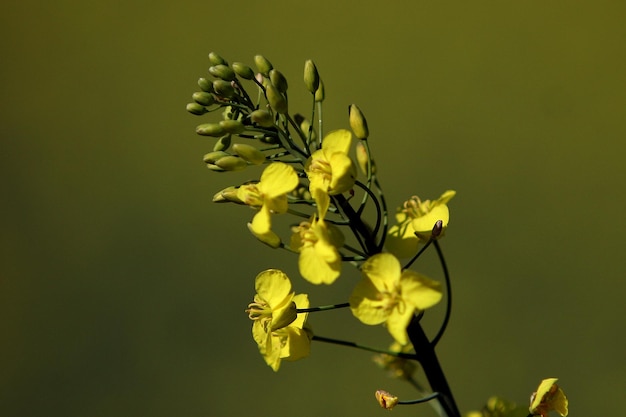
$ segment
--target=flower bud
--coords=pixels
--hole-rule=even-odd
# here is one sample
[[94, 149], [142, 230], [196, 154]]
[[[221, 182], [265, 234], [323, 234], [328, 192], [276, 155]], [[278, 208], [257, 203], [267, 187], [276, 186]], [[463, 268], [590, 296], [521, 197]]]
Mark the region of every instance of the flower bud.
[[431, 238], [435, 239], [440, 236], [443, 230], [443, 221], [441, 220], [437, 220], [432, 230], [431, 234]]
[[270, 127], [274, 126], [274, 119], [271, 112], [267, 110], [263, 109], [259, 109], [252, 112], [250, 115], [252, 121], [262, 127]]
[[208, 70], [210, 74], [217, 78], [227, 81], [231, 81], [235, 80], [236, 76], [234, 70], [229, 67], [225, 65], [221, 64], [212, 66]]
[[214, 195], [212, 201], [217, 203], [230, 202], [240, 204], [244, 204], [237, 196], [237, 191], [238, 187], [230, 186], [220, 191]]
[[232, 64], [232, 68], [237, 75], [242, 78], [247, 80], [251, 80], [253, 79], [255, 75], [253, 70], [248, 66], [242, 63], [238, 62], [235, 62]]
[[227, 98], [231, 98], [235, 95], [235, 91], [233, 87], [230, 82], [219, 79], [214, 81], [213, 82], [213, 88], [216, 95]]
[[325, 93], [323, 80], [320, 77], [319, 81], [319, 85], [316, 91], [315, 92], [315, 102], [322, 102], [325, 98]]
[[286, 99], [280, 91], [273, 84], [269, 84], [266, 89], [266, 96], [269, 103], [273, 110], [280, 114], [284, 114], [288, 112], [288, 107]]
[[214, 92], [212, 82], [210, 81], [205, 78], [200, 78], [198, 81], [198, 85], [201, 89], [201, 90], [205, 92], [212, 93]]
[[214, 52], [210, 52], [208, 56], [209, 60], [209, 62], [213, 65], [228, 65], [227, 61], [223, 59], [220, 55]]
[[233, 145], [233, 149], [236, 154], [246, 161], [254, 165], [259, 165], [266, 161], [266, 157], [260, 150], [253, 146], [246, 144], [242, 144], [238, 143]]
[[398, 397], [395, 396], [386, 391], [382, 390], [376, 390], [375, 396], [377, 400], [381, 407], [391, 411], [397, 404], [398, 402]]
[[305, 135], [308, 139], [309, 135], [309, 130], [310, 132], [310, 139], [311, 141], [315, 141], [317, 137], [315, 131], [312, 127], [310, 121], [303, 116], [299, 114], [294, 115], [294, 117], [295, 123], [297, 123], [300, 129]]
[[207, 92], [201, 91], [203, 92], [197, 92], [193, 93], [192, 97], [195, 102], [203, 106], [209, 106], [215, 102], [213, 95]]
[[202, 115], [208, 112], [208, 110], [203, 106], [197, 103], [188, 103], [186, 106], [186, 110], [190, 113], [196, 115]]
[[207, 168], [208, 168], [213, 171], [218, 172], [225, 172], [226, 170], [217, 166], [218, 165], [211, 164], [207, 164]]
[[364, 174], [368, 176], [368, 162], [369, 158], [367, 149], [363, 141], [359, 141], [356, 145], [356, 157], [359, 167]]
[[228, 155], [230, 156], [225, 156], [217, 160], [214, 164], [215, 165], [227, 171], [237, 171], [242, 170], [246, 168], [248, 164], [245, 160], [236, 156], [232, 156]]
[[231, 142], [231, 136], [230, 134], [222, 136], [219, 140], [218, 140], [214, 146], [213, 150], [216, 151], [223, 151], [227, 150], [230, 146]]
[[216, 161], [226, 156], [230, 156], [231, 155], [223, 151], [214, 151], [204, 155], [203, 160], [205, 163], [210, 164], [215, 164]]
[[223, 128], [225, 132], [233, 134], [238, 134], [244, 131], [245, 127], [242, 122], [241, 122], [237, 120], [223, 120], [219, 122], [219, 125]]
[[318, 72], [316, 66], [312, 60], [306, 60], [304, 68], [304, 82], [308, 91], [314, 94], [317, 90], [319, 86], [320, 81]]
[[265, 76], [269, 76], [269, 72], [273, 69], [273, 67], [269, 60], [267, 60], [264, 56], [260, 55], [256, 55], [254, 58], [255, 64], [259, 72], [260, 73]]
[[223, 128], [217, 123], [207, 123], [205, 124], [201, 124], [196, 127], [196, 133], [203, 136], [207, 136], [218, 137], [223, 136], [225, 132]]
[[369, 133], [366, 119], [356, 104], [352, 104], [349, 108], [349, 120], [351, 128], [358, 139], [367, 139]]
[[277, 70], [273, 69], [269, 72], [269, 77], [272, 84], [282, 93], [286, 92], [288, 88], [288, 84], [287, 80], [281, 72]]

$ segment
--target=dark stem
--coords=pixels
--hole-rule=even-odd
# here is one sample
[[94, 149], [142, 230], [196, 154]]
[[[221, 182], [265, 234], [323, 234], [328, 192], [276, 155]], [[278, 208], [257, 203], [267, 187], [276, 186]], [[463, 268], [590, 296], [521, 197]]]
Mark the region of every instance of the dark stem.
[[382, 349], [379, 349], [357, 344], [358, 343], [348, 341], [330, 338], [314, 335], [312, 339], [313, 341], [317, 341], [339, 345], [352, 347], [372, 352], [385, 354], [396, 357], [407, 359], [415, 359], [415, 356], [416, 355], [402, 352], [394, 352]]
[[439, 401], [447, 417], [462, 417], [453, 397], [452, 392], [448, 384], [444, 373], [440, 365], [434, 349], [423, 330], [416, 317], [414, 317], [407, 328], [408, 336], [416, 351], [415, 355], [422, 367], [433, 392], [438, 392]]
[[438, 332], [431, 342], [431, 346], [435, 347], [445, 331], [451, 315], [452, 302], [451, 283], [449, 274], [445, 260], [440, 246], [437, 240], [434, 240], [433, 243], [435, 247], [444, 273], [446, 286], [447, 299], [445, 316], [441, 326]]

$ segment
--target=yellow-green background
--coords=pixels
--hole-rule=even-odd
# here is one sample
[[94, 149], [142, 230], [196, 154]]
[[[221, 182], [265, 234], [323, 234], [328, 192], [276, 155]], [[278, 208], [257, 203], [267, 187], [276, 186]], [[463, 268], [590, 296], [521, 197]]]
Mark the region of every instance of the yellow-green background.
[[[308, 111], [301, 77], [304, 60], [314, 58], [327, 85], [326, 128], [347, 127], [347, 104], [358, 103], [369, 120], [372, 145], [390, 206], [396, 206], [413, 193], [431, 199], [450, 187], [456, 189], [450, 228], [443, 243], [455, 285], [453, 320], [437, 351], [463, 411], [478, 407], [493, 393], [523, 403], [541, 378], [557, 376], [570, 398], [571, 416], [620, 415], [626, 385], [624, 320], [625, 150], [626, 7], [622, 1], [388, 1], [384, 2], [288, 1], [99, 1], [11, 1], [4, 5], [0, 20], [2, 225], [0, 295], [0, 416], [382, 416], [372, 396], [375, 389], [386, 388], [407, 398], [416, 394], [374, 367], [368, 353], [315, 343], [308, 359], [286, 364], [276, 375], [264, 364], [250, 336], [250, 322], [242, 311], [253, 296], [253, 278], [263, 268], [280, 267], [291, 273], [297, 290], [311, 294], [314, 305], [345, 301], [357, 274], [349, 269], [336, 288], [313, 288], [298, 277], [293, 257], [260, 245], [245, 230], [253, 212], [244, 207], [211, 204], [214, 191], [259, 175], [254, 169], [234, 176], [212, 174], [202, 165], [201, 156], [212, 149], [212, 140], [194, 135], [194, 126], [206, 120], [184, 112], [199, 77], [207, 75], [207, 53], [215, 50], [231, 61], [252, 62], [253, 55], [263, 53], [290, 78], [291, 106]], [[318, 334], [386, 346], [389, 340], [383, 329], [362, 327], [347, 311], [321, 313], [310, 318]], [[394, 409], [396, 416], [432, 415], [428, 405]], [[416, 266], [440, 278], [432, 253]], [[441, 315], [441, 308], [425, 318], [431, 330]]]

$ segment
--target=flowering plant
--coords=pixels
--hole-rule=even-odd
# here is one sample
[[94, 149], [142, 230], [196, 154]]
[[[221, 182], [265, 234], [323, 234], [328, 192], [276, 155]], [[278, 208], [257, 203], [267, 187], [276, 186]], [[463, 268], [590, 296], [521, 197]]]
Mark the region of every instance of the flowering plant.
[[[254, 58], [256, 70], [239, 62], [230, 63], [212, 52], [209, 56], [211, 80], [201, 77], [198, 82], [201, 91], [194, 93], [186, 109], [194, 115], [221, 112], [220, 120], [197, 125], [196, 134], [216, 138], [212, 151], [203, 156], [209, 170], [222, 173], [264, 166], [258, 180], [228, 187], [216, 193], [213, 202], [247, 205], [256, 211], [248, 225], [251, 234], [264, 244], [296, 255], [299, 272], [303, 279], [315, 285], [331, 285], [354, 268], [362, 274], [348, 301], [340, 304], [311, 307], [307, 294], [294, 294], [290, 278], [278, 268], [259, 272], [255, 281], [256, 294], [246, 310], [252, 322], [252, 335], [265, 362], [276, 372], [284, 360], [293, 361], [309, 356], [311, 342], [331, 343], [376, 352], [375, 361], [393, 376], [410, 382], [422, 397], [403, 401], [383, 389], [374, 394], [380, 405], [387, 409], [402, 405], [430, 402], [441, 416], [457, 417], [461, 415], [434, 348], [444, 333], [451, 314], [451, 281], [440, 243], [449, 222], [449, 203], [456, 193], [450, 189], [434, 200], [422, 200], [416, 196], [410, 197], [397, 211], [394, 225], [389, 225], [389, 213], [370, 145], [369, 131], [365, 116], [355, 104], [349, 106], [349, 130], [341, 128], [325, 133], [321, 115], [325, 94], [323, 82], [314, 63], [309, 60], [304, 65], [304, 84], [310, 95], [311, 104], [310, 119], [289, 109], [287, 78], [260, 54]], [[367, 325], [384, 325], [394, 342], [389, 349], [366, 347], [354, 342], [328, 338], [314, 333], [308, 320], [310, 313], [349, 308], [356, 319]], [[541, 382], [527, 409], [494, 397], [479, 411], [469, 412], [471, 416], [510, 416], [524, 414], [546, 417], [549, 411], [556, 410], [562, 417], [567, 415], [567, 400], [554, 377]], [[416, 260], [429, 248], [435, 248], [443, 273], [443, 284], [411, 269]], [[446, 307], [441, 326], [434, 336], [428, 337], [420, 322], [428, 309], [445, 299]], [[272, 227], [272, 218], [286, 215], [297, 218], [288, 235]], [[419, 362], [430, 388], [424, 389], [413, 377]], [[254, 94], [249, 93], [246, 82], [253, 88]]]

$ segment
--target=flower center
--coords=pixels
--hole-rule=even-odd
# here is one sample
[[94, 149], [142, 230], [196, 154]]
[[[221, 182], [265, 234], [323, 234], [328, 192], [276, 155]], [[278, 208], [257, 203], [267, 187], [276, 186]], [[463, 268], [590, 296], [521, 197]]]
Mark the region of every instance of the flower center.
[[324, 179], [322, 180], [330, 182], [332, 178], [332, 168], [329, 162], [325, 160], [319, 159], [313, 159], [309, 167], [309, 173], [315, 175], [320, 176]]
[[424, 216], [431, 211], [431, 201], [426, 199], [423, 203], [417, 196], [412, 196], [410, 199], [404, 202], [402, 212], [406, 214], [411, 218], [418, 218]]

